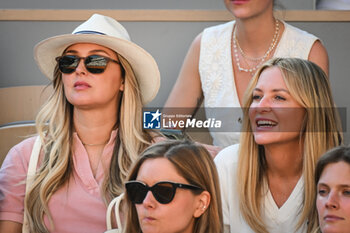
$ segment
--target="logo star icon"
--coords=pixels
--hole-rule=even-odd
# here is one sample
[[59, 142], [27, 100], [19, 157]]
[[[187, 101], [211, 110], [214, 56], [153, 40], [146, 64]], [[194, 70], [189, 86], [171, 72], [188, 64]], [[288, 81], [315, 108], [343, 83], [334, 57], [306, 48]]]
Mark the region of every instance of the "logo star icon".
[[161, 116], [161, 112], [160, 114], [159, 110], [158, 108], [156, 112], [151, 114], [153, 117], [151, 121], [152, 123], [156, 118], [159, 122], [159, 116]]

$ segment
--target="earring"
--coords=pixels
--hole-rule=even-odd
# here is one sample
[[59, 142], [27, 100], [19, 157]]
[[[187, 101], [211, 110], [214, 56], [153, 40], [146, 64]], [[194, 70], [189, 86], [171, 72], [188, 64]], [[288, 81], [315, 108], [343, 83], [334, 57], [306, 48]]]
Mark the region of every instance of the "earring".
[[202, 208], [202, 210], [203, 212], [206, 208], [205, 204]]

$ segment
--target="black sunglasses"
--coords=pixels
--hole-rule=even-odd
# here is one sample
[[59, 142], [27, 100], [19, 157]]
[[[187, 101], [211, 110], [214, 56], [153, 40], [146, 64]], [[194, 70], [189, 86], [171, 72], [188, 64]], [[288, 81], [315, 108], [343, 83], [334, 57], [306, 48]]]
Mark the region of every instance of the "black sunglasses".
[[116, 62], [114, 63], [120, 64], [120, 62], [111, 58], [99, 55], [92, 55], [85, 57], [81, 57], [73, 55], [64, 55], [56, 58], [56, 60], [58, 63], [59, 70], [63, 73], [68, 74], [73, 73], [76, 69], [79, 64], [80, 60], [83, 59], [86, 68], [90, 73], [97, 74], [103, 73], [106, 68], [109, 61]]
[[142, 204], [148, 192], [151, 191], [153, 195], [158, 202], [162, 204], [166, 204], [170, 203], [173, 199], [175, 195], [177, 188], [180, 188], [194, 190], [203, 191], [203, 189], [199, 187], [194, 185], [177, 183], [166, 181], [162, 181], [155, 184], [151, 187], [139, 181], [130, 181], [125, 183], [126, 191], [132, 203], [137, 204]]

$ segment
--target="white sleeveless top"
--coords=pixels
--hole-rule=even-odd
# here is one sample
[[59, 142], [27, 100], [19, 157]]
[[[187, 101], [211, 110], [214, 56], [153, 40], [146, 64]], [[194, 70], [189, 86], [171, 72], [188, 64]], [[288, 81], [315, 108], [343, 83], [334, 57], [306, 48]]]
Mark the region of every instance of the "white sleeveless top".
[[[212, 128], [210, 132], [213, 139], [213, 144], [218, 146], [225, 147], [239, 142], [239, 138], [242, 119], [242, 114], [235, 84], [232, 64], [231, 43], [232, 32], [235, 21], [230, 22], [207, 28], [203, 32], [201, 40], [199, 64], [199, 70], [204, 98], [204, 105], [206, 109], [206, 114], [207, 118], [221, 119], [223, 127], [226, 132], [214, 132]], [[283, 34], [274, 54], [273, 57], [293, 57], [307, 59], [312, 46], [318, 38], [311, 34], [283, 22], [285, 27]]]

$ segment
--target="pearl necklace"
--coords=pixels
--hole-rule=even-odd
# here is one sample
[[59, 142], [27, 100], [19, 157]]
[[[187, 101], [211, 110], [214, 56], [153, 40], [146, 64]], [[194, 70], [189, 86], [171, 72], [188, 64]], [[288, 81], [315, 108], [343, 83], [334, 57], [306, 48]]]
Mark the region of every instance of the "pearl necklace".
[[[236, 32], [237, 28], [236, 25], [233, 32], [233, 46], [234, 54], [237, 66], [240, 72], [241, 71], [247, 72], [251, 73], [256, 71], [266, 59], [274, 49], [277, 44], [278, 40], [279, 30], [279, 22], [276, 18], [275, 21], [275, 30], [273, 38], [270, 45], [268, 49], [262, 57], [254, 58], [255, 57], [250, 57], [245, 54], [243, 50], [240, 46], [236, 36]], [[242, 56], [245, 60], [248, 60], [252, 61], [257, 62], [259, 63], [254, 67], [250, 68], [244, 68], [240, 66], [240, 61], [237, 48], [238, 48]]]

